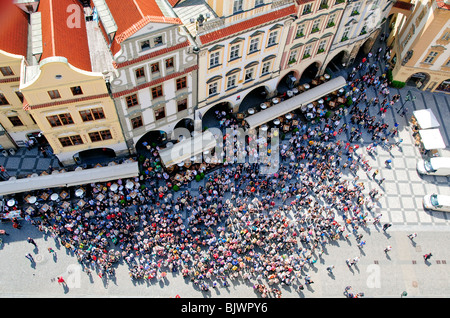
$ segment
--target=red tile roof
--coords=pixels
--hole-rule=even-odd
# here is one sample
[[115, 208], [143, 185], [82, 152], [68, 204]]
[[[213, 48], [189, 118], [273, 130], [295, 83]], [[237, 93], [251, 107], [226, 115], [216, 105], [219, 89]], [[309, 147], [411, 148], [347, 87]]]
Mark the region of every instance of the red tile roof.
[[204, 34], [199, 37], [202, 44], [205, 44], [216, 41], [220, 39], [228, 37], [244, 31], [249, 30], [258, 26], [263, 25], [292, 14], [296, 14], [297, 12], [295, 5], [293, 5], [286, 8], [275, 11], [241, 22], [232, 25], [228, 27], [223, 28], [219, 30]]
[[114, 55], [120, 50], [120, 43], [122, 42], [149, 23], [151, 22], [162, 23], [181, 24], [181, 20], [179, 18], [165, 17], [155, 0], [105, 0], [118, 28], [115, 39], [111, 45], [111, 50]]
[[450, 10], [450, 4], [445, 3], [445, 1], [441, 0], [437, 0], [436, 2], [438, 7], [442, 9]]
[[402, 1], [396, 1], [393, 6], [393, 7], [406, 10], [410, 10], [415, 6], [413, 5], [415, 4]]
[[168, 0], [169, 4], [173, 7], [178, 4], [179, 1], [180, 3], [180, 0]]
[[[43, 50], [42, 59], [55, 56], [65, 57], [71, 65], [83, 70], [88, 71], [92, 70], [83, 9], [78, 0], [40, 0], [38, 12], [41, 12]], [[79, 10], [70, 10], [74, 5], [78, 6]], [[67, 22], [76, 23], [74, 28]], [[79, 18], [77, 18], [77, 12], [81, 12]]]
[[6, 52], [27, 57], [28, 28], [28, 15], [22, 10], [12, 3], [12, 0], [0, 0], [0, 49]]

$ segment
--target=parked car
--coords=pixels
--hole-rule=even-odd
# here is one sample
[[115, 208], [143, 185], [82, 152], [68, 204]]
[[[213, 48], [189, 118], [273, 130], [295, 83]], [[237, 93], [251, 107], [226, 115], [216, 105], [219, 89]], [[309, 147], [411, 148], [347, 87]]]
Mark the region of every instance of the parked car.
[[450, 157], [433, 157], [433, 158], [422, 160], [417, 161], [417, 169], [418, 173], [423, 174], [429, 175], [444, 176], [450, 176]]
[[437, 211], [450, 212], [450, 196], [437, 194], [433, 194], [429, 195], [425, 195], [423, 199], [423, 207], [426, 209], [433, 210]]

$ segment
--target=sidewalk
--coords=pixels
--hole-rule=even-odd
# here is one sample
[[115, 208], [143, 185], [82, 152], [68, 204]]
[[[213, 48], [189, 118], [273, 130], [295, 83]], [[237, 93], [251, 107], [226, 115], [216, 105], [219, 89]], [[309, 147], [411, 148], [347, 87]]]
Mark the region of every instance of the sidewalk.
[[34, 173], [40, 174], [42, 172], [49, 169], [49, 167], [60, 169], [57, 158], [52, 154], [47, 155], [46, 157], [41, 153], [37, 147], [30, 150], [26, 148], [19, 148], [14, 155], [4, 156], [0, 156], [0, 165], [6, 169], [7, 174], [11, 177], [27, 176], [28, 175]]

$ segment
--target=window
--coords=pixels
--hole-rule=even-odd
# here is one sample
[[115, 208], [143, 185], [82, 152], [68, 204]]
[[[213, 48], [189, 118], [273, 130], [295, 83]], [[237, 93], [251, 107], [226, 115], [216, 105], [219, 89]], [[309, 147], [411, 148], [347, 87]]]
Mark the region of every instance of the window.
[[318, 48], [318, 53], [321, 53], [325, 51], [325, 48], [327, 40], [324, 40], [320, 41]]
[[145, 41], [140, 42], [141, 51], [144, 51], [150, 49], [150, 42], [149, 40], [145, 40]]
[[216, 81], [215, 83], [213, 83], [209, 84], [208, 88], [208, 92], [209, 96], [216, 94], [217, 94], [218, 90], [218, 85]]
[[8, 117], [8, 118], [12, 124], [12, 125], [16, 127], [17, 126], [23, 126], [23, 124], [19, 117], [17, 116], [10, 116], [12, 117]]
[[144, 67], [142, 67], [135, 70], [135, 75], [137, 80], [142, 79], [146, 78], [145, 77]]
[[228, 89], [232, 88], [236, 86], [236, 75], [234, 74], [235, 75], [230, 75], [227, 79], [227, 89]]
[[249, 49], [249, 53], [251, 53], [255, 52], [259, 50], [259, 38], [253, 38], [252, 40], [251, 38]]
[[245, 81], [249, 81], [253, 79], [253, 77], [254, 69], [252, 68], [248, 69], [245, 72]]
[[236, 59], [239, 58], [240, 49], [240, 45], [238, 44], [233, 46], [230, 49], [230, 60]]
[[154, 110], [155, 118], [155, 120], [160, 120], [164, 118], [165, 118], [165, 109], [166, 108], [162, 107], [158, 109], [156, 109]]
[[320, 19], [318, 19], [314, 21], [312, 26], [311, 33], [314, 33], [319, 31]]
[[438, 52], [431, 51], [424, 61], [424, 63], [432, 64], [431, 63], [433, 62], [435, 58], [438, 54]]
[[74, 136], [64, 137], [58, 138], [63, 148], [64, 147], [72, 146], [76, 145], [83, 144], [83, 142], [80, 135], [72, 135]]
[[358, 15], [361, 13], [359, 12], [361, 5], [361, 3], [357, 3], [353, 8], [352, 12], [351, 12], [350, 16]]
[[268, 42], [268, 46], [276, 45], [277, 41], [278, 33], [278, 31], [274, 31], [270, 33], [269, 36]]
[[186, 77], [181, 77], [183, 78], [180, 78], [176, 80], [176, 84], [177, 90], [179, 90], [187, 87], [187, 82]]
[[305, 27], [303, 23], [302, 25], [299, 25], [297, 29], [296, 36], [296, 38], [299, 38], [304, 36], [305, 35], [304, 32]]
[[159, 64], [160, 63], [155, 63], [151, 64], [151, 71], [152, 73], [156, 73], [160, 71]]
[[91, 142], [96, 142], [101, 141], [108, 140], [112, 139], [112, 136], [110, 130], [104, 130], [97, 132], [93, 132], [88, 134], [91, 140]]
[[342, 41], [347, 40], [348, 40], [348, 35], [350, 31], [350, 27], [346, 27], [344, 30], [342, 38]]
[[158, 85], [160, 86], [153, 87], [151, 90], [152, 96], [154, 99], [159, 97], [163, 96], [163, 92], [162, 85]]
[[320, 4], [320, 9], [324, 9], [328, 8], [328, 0], [322, 0]]
[[210, 68], [214, 67], [219, 65], [219, 62], [220, 52], [214, 52], [210, 54]]
[[264, 5], [264, 0], [255, 0], [255, 7], [258, 6]]
[[58, 90], [50, 90], [52, 91], [48, 91], [48, 93], [51, 99], [56, 99], [61, 98], [61, 97]]
[[368, 33], [367, 32], [367, 23], [365, 23], [362, 28], [360, 34], [360, 35]]
[[87, 110], [84, 110], [79, 112], [81, 117], [83, 121], [84, 122], [102, 119], [106, 118], [105, 117], [103, 110], [100, 106], [99, 108], [95, 108]]
[[302, 13], [303, 15], [311, 13], [311, 4], [306, 4], [303, 9], [303, 13]]
[[304, 54], [303, 53], [303, 58], [307, 58], [311, 56], [311, 50], [312, 46], [311, 45], [307, 45], [309, 46], [305, 47]]
[[135, 94], [131, 95], [126, 97], [126, 102], [128, 107], [132, 107], [139, 104], [138, 103], [137, 95]]
[[83, 94], [82, 90], [80, 86], [74, 86], [76, 87], [71, 87], [72, 94], [74, 95], [74, 96]]
[[133, 129], [135, 129], [140, 127], [143, 126], [142, 116], [138, 116], [131, 119], [132, 130]]
[[165, 64], [166, 68], [173, 68], [174, 66], [174, 60], [173, 58], [169, 58], [165, 60]]
[[288, 63], [291, 64], [295, 63], [297, 60], [297, 55], [298, 51], [296, 50], [292, 51], [291, 51], [289, 56]]
[[0, 105], [9, 105], [9, 103], [7, 99], [6, 98], [3, 93], [0, 93]]
[[58, 115], [47, 116], [47, 119], [51, 127], [56, 127], [65, 125], [69, 125], [74, 123], [70, 113], [66, 113]]
[[243, 10], [243, 0], [234, 0], [233, 7], [233, 14], [239, 12]]
[[163, 44], [163, 38], [162, 36], [158, 36], [153, 39], [154, 45], [154, 46], [158, 46]]
[[445, 33], [442, 38], [443, 41], [450, 41], [450, 32], [445, 32]]
[[15, 91], [16, 94], [21, 103], [25, 102], [24, 101], [24, 97], [22, 93], [23, 92], [17, 91]]
[[335, 23], [336, 14], [331, 14], [328, 19], [327, 27], [332, 27], [336, 24]]
[[9, 66], [5, 66], [7, 67], [0, 67], [0, 72], [1, 72], [3, 76], [10, 76], [14, 75], [14, 74], [12, 70]]
[[177, 102], [177, 111], [179, 112], [183, 111], [187, 109], [187, 99], [184, 99]]
[[270, 70], [271, 62], [269, 61], [267, 62], [265, 62], [262, 66], [262, 74], [265, 75], [263, 74], [268, 74]]

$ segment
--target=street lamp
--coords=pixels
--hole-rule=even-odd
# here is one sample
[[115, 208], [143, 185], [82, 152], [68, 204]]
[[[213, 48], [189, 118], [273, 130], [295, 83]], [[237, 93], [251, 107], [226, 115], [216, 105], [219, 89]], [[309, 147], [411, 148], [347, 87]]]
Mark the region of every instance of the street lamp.
[[405, 100], [402, 105], [397, 111], [398, 114], [402, 109], [403, 109], [405, 105], [408, 101], [412, 101], [416, 100], [416, 97], [414, 96], [412, 96], [411, 91], [408, 90], [408, 94], [406, 95]]

